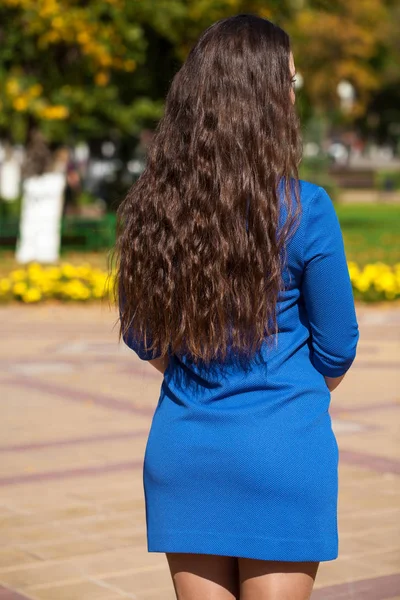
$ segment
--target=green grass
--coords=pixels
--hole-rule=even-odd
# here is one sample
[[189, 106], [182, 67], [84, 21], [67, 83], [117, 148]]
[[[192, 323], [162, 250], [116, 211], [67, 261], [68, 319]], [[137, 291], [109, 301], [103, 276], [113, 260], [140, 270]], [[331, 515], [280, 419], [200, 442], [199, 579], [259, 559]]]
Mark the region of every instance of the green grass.
[[[371, 262], [381, 261], [391, 265], [400, 261], [400, 204], [342, 204], [336, 203], [335, 207], [340, 221], [344, 239], [347, 259], [356, 262], [361, 266]], [[61, 260], [75, 264], [86, 262], [97, 268], [107, 270], [107, 252], [82, 252], [66, 250], [62, 253]], [[4, 276], [13, 269], [18, 267], [14, 257], [14, 252], [10, 250], [2, 250], [0, 254], [0, 277]]]
[[342, 229], [345, 245], [347, 259], [355, 262], [362, 266], [367, 263], [380, 261], [391, 265], [400, 261], [400, 204], [336, 204], [335, 206]]

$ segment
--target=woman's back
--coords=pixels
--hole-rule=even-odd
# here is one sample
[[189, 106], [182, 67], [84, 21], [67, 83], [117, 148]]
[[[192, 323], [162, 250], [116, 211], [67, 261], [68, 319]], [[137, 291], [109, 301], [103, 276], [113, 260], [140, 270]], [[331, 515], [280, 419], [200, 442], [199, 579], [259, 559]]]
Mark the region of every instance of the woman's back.
[[[145, 450], [143, 480], [145, 493], [148, 551], [180, 554], [177, 565], [187, 572], [195, 553], [275, 561], [320, 562], [338, 557], [337, 505], [338, 487], [338, 449], [329, 414], [330, 390], [353, 362], [359, 335], [342, 236], [332, 201], [321, 187], [297, 179], [301, 155], [300, 130], [295, 104], [295, 65], [287, 34], [269, 21], [253, 15], [242, 14], [216, 22], [203, 33], [174, 78], [167, 95], [165, 109], [148, 154], [146, 168], [121, 205], [118, 216], [123, 229], [118, 239], [118, 290], [121, 306], [121, 332], [125, 341], [144, 361], [162, 357], [154, 366], [168, 359]], [[279, 574], [271, 580], [277, 597], [305, 598], [309, 585], [305, 578], [292, 572], [293, 584], [281, 582], [288, 564], [274, 566], [269, 562], [263, 570]], [[219, 590], [204, 580], [199, 596], [219, 597]], [[260, 588], [250, 582], [249, 595], [256, 598]], [[315, 565], [300, 565], [308, 572], [315, 572]], [[193, 563], [201, 570], [202, 557]], [[235, 590], [233, 579], [227, 587]]]
[[[159, 400], [153, 418], [145, 455], [144, 472], [149, 550], [216, 553], [279, 560], [332, 560], [338, 556], [338, 541], [336, 515], [338, 450], [329, 415], [330, 393], [323, 376], [337, 377], [345, 373], [355, 357], [358, 332], [351, 287], [339, 224], [331, 199], [323, 189], [301, 180], [302, 217], [299, 226], [287, 246], [287, 267], [283, 275], [287, 287], [278, 300], [278, 333], [276, 346], [262, 348], [263, 361], [256, 361], [245, 372], [233, 361], [217, 362], [207, 368], [196, 365], [186, 356], [171, 356], [161, 387]], [[141, 345], [132, 347], [144, 361], [153, 357]]]
[[[347, 371], [354, 359], [359, 335], [350, 281], [339, 223], [332, 201], [324, 189], [306, 181], [300, 181], [300, 194], [302, 214], [299, 226], [287, 245], [287, 265], [283, 273], [285, 289], [279, 296], [277, 308], [279, 333], [273, 348], [265, 344], [262, 350], [263, 365], [254, 361], [248, 373], [243, 372], [234, 361], [215, 362], [210, 366], [197, 365], [187, 356], [171, 356], [161, 392], [181, 402], [212, 404], [224, 399], [220, 409], [227, 408], [227, 403], [235, 407], [236, 395], [247, 394], [247, 403], [257, 402], [259, 394], [269, 390], [279, 393], [280, 389], [287, 396], [288, 386], [292, 386], [294, 397], [298, 393], [299, 385], [304, 385], [303, 390], [327, 396], [329, 392], [323, 376], [338, 377]], [[144, 361], [155, 357], [151, 352], [147, 352], [142, 344], [136, 344], [127, 336], [126, 341]], [[286, 217], [285, 203], [281, 202], [281, 224]]]

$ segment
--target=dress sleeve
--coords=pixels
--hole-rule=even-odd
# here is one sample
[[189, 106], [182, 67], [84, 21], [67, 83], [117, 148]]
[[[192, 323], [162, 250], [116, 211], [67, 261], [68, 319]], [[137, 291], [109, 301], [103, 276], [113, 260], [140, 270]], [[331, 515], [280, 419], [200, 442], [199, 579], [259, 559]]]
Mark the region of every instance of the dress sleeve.
[[350, 278], [339, 221], [332, 201], [325, 190], [319, 186], [306, 211], [304, 234], [304, 268], [302, 282], [302, 292], [310, 326], [312, 349], [311, 360], [316, 369], [325, 376], [338, 377], [344, 374], [350, 367], [355, 358], [359, 333]]
[[[122, 338], [125, 344], [132, 350], [136, 353], [141, 360], [152, 360], [161, 356], [161, 352], [155, 350], [154, 352], [148, 349], [152, 343], [151, 335], [147, 337], [148, 347], [146, 347], [143, 340], [139, 338], [135, 333], [134, 328], [131, 326], [127, 331], [122, 333]], [[121, 319], [122, 312], [124, 306], [125, 298], [120, 293], [119, 298], [119, 314]]]

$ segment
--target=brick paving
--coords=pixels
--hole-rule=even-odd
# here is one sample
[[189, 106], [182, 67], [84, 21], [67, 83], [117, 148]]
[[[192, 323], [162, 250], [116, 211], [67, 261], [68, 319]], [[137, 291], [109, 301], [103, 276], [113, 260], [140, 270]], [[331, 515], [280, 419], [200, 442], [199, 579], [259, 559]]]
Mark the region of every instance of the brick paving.
[[[112, 600], [125, 597], [140, 600], [176, 600], [164, 553], [147, 553], [142, 475], [142, 463], [148, 431], [159, 394], [162, 377], [154, 368], [138, 359], [127, 347], [117, 344], [116, 314], [105, 306], [12, 306], [0, 308], [0, 381], [2, 405], [0, 451], [0, 600]], [[361, 335], [358, 355], [352, 370], [332, 396], [331, 416], [340, 451], [339, 474], [339, 559], [320, 564], [311, 600], [400, 600], [400, 472], [399, 441], [400, 391], [399, 384], [400, 334], [400, 307], [374, 307], [357, 306]]]

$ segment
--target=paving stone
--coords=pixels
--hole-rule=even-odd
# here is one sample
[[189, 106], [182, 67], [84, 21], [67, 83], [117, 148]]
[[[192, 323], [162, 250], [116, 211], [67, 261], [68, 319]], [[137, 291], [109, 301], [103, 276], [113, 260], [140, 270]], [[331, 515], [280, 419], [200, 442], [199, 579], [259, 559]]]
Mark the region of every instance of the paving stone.
[[[130, 597], [139, 600], [176, 600], [165, 553], [147, 553], [142, 469], [143, 453], [163, 377], [122, 345], [118, 347], [112, 325], [118, 315], [92, 306], [18, 306], [0, 307], [0, 384], [8, 406], [2, 413], [2, 436], [0, 447], [0, 533], [3, 546], [0, 551], [0, 600], [113, 600]], [[351, 372], [331, 397], [332, 424], [339, 446], [339, 559], [320, 563], [312, 599], [319, 600], [365, 598], [369, 600], [400, 600], [396, 587], [400, 570], [400, 478], [398, 448], [400, 325], [400, 307], [390, 309], [359, 306], [357, 310], [361, 332], [359, 352]]]
[[36, 600], [109, 600], [112, 598], [120, 597], [123, 595], [118, 593], [118, 590], [114, 590], [110, 587], [106, 587], [94, 582], [81, 580], [83, 581], [80, 582], [44, 588], [29, 588], [25, 590], [26, 594]]
[[36, 563], [40, 558], [33, 556], [27, 552], [16, 548], [9, 547], [5, 549], [0, 549], [0, 572], [2, 568], [12, 567], [17, 564], [22, 565]]
[[115, 587], [128, 593], [133, 593], [138, 594], [147, 591], [152, 590], [156, 587], [162, 587], [166, 588], [173, 587], [171, 576], [169, 570], [164, 566], [158, 567], [160, 568], [155, 567], [138, 570], [132, 570], [131, 572], [121, 576], [115, 576], [104, 578], [101, 580]]
[[14, 568], [5, 569], [0, 571], [0, 583], [6, 586], [21, 590], [36, 585], [55, 583], [61, 581], [76, 580], [82, 578], [79, 568], [73, 565], [67, 563], [52, 564], [50, 560], [49, 562], [41, 562], [37, 564], [24, 567], [19, 567], [17, 562]]

